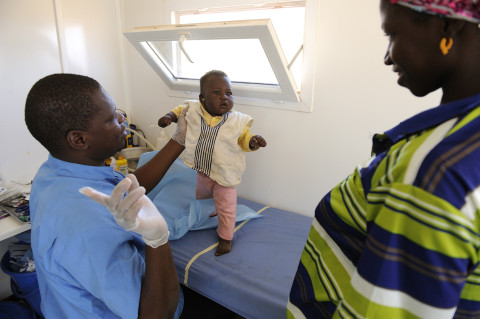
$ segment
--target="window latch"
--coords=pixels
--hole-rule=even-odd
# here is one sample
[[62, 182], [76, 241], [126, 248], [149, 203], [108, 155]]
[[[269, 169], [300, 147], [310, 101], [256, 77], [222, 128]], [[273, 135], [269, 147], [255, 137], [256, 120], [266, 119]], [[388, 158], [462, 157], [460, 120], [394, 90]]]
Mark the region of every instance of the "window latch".
[[186, 38], [185, 34], [181, 34], [178, 41], [178, 44], [181, 50], [190, 63], [194, 63], [192, 59], [191, 59], [184, 46], [185, 45], [183, 45], [186, 39]]

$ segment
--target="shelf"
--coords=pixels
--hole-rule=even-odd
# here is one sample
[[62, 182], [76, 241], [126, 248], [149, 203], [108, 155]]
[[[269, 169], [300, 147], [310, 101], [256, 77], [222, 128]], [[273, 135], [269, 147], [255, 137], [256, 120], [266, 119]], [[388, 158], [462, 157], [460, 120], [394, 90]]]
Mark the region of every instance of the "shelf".
[[16, 217], [9, 216], [0, 220], [0, 241], [7, 239], [25, 231], [30, 230], [31, 226], [30, 223], [22, 222], [15, 218]]

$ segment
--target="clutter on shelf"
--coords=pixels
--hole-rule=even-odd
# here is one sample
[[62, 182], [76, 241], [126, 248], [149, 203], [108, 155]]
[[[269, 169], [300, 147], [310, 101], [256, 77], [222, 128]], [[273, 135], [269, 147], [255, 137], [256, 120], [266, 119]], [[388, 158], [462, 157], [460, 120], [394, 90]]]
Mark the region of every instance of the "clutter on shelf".
[[31, 184], [26, 185], [15, 183], [2, 184], [0, 186], [0, 219], [6, 217], [6, 213], [16, 218], [22, 222], [29, 223], [30, 219], [29, 200]]

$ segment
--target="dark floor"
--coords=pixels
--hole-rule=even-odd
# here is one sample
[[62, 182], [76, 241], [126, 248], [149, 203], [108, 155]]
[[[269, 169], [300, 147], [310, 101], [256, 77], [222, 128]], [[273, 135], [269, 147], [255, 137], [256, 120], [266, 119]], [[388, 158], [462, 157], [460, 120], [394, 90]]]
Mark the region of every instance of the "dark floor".
[[184, 296], [184, 307], [180, 319], [245, 319], [245, 318], [224, 307], [205, 297], [191, 289], [183, 285], [181, 285]]
[[[30, 305], [29, 306], [25, 299], [22, 299], [17, 297], [13, 295], [10, 296], [1, 300], [0, 301], [1, 302], [5, 301], [6, 302], [10, 302], [21, 303], [34, 310]], [[37, 314], [36, 315], [35, 319], [44, 319], [43, 317]], [[3, 317], [1, 312], [0, 314], [0, 318], [4, 318], [4, 315]], [[10, 316], [7, 317], [10, 318]], [[21, 317], [24, 318], [24, 316]], [[7, 318], [6, 316], [5, 318]]]
[[[191, 289], [183, 285], [181, 285], [184, 296], [184, 307], [180, 319], [245, 319], [245, 318], [224, 307], [205, 297]], [[16, 297], [13, 295], [0, 301], [7, 301], [24, 302], [24, 300]], [[44, 319], [38, 315], [37, 315], [37, 319]]]

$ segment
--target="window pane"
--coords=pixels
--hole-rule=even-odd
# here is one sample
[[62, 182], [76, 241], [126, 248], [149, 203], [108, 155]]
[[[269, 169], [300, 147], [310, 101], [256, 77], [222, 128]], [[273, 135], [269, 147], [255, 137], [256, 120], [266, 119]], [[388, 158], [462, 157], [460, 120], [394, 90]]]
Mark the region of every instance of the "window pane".
[[[291, 61], [303, 43], [305, 16], [305, 6], [293, 7], [282, 7], [274, 9], [257, 9], [253, 7], [249, 10], [244, 9], [235, 13], [235, 7], [231, 8], [232, 12], [228, 12], [229, 8], [223, 9], [227, 12], [210, 12], [198, 14], [186, 13], [179, 12], [179, 23], [184, 24], [209, 22], [228, 21], [258, 19], [265, 19], [267, 18], [271, 20], [278, 38], [280, 42], [287, 61]], [[303, 56], [301, 53], [290, 68], [299, 89], [301, 82], [301, 72], [303, 60]], [[235, 67], [241, 69], [244, 65], [238, 65]]]
[[226, 71], [231, 79], [235, 95], [239, 97], [249, 98], [268, 99], [276, 103], [299, 102], [300, 98], [298, 94], [293, 76], [286, 67], [287, 63], [270, 19], [217, 22], [140, 27], [124, 33], [129, 40], [155, 71], [165, 82], [172, 91], [181, 91], [189, 94], [198, 90], [198, 79], [206, 72], [212, 69], [220, 69]]
[[279, 85], [259, 40], [257, 39], [224, 39], [220, 40], [187, 40], [183, 42], [183, 46], [192, 63], [181, 50], [179, 44], [175, 41], [152, 41], [148, 42], [150, 46], [161, 59], [174, 77], [178, 79], [199, 79], [207, 70], [218, 69], [227, 73], [232, 81], [238, 82], [257, 83], [272, 85]]

